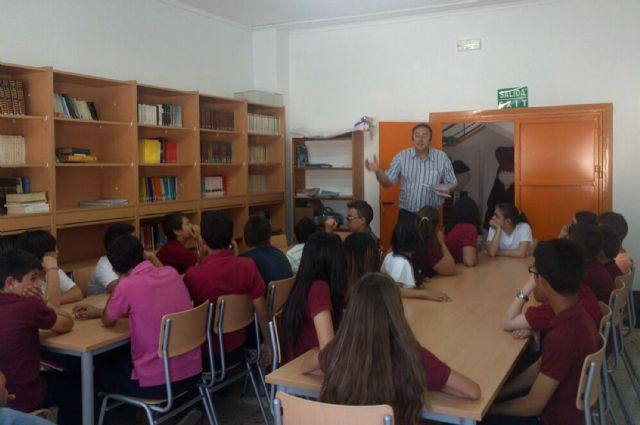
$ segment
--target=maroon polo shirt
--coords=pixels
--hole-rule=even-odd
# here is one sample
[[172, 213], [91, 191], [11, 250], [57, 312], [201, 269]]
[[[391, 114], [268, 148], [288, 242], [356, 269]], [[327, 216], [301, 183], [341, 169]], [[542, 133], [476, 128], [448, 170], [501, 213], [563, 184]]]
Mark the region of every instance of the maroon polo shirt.
[[582, 425], [584, 420], [584, 413], [576, 408], [576, 397], [584, 360], [586, 356], [597, 351], [600, 345], [598, 333], [592, 319], [586, 312], [582, 305], [578, 304], [559, 313], [552, 320], [542, 348], [540, 373], [559, 382], [558, 387], [546, 405], [541, 416], [544, 425]]
[[[184, 277], [184, 281], [190, 293], [195, 305], [199, 305], [207, 300], [211, 300], [215, 304], [219, 296], [233, 294], [246, 294], [253, 300], [264, 296], [265, 290], [265, 285], [255, 264], [250, 258], [238, 257], [230, 250], [225, 250], [210, 254], [203, 258], [199, 265], [189, 268]], [[227, 353], [242, 346], [246, 338], [246, 329], [242, 329], [224, 335], [224, 351]], [[214, 353], [220, 354], [217, 338], [214, 338]]]
[[[525, 318], [531, 329], [537, 332], [547, 332], [555, 315], [555, 314], [549, 302], [545, 300], [542, 304], [528, 308], [525, 312]], [[590, 288], [583, 284], [580, 286], [579, 293], [580, 302], [588, 314], [593, 320], [597, 329], [602, 318], [602, 311], [595, 295]]]
[[611, 277], [611, 278], [615, 283], [615, 279], [623, 274], [614, 260], [613, 260], [603, 265]]
[[[286, 343], [284, 357], [287, 362], [303, 354], [313, 348], [319, 347], [319, 343], [313, 319], [315, 316], [324, 311], [328, 311], [333, 313], [330, 288], [327, 282], [321, 280], [317, 280], [312, 283], [307, 296], [307, 303], [297, 341], [295, 345]], [[333, 326], [335, 331], [336, 325], [335, 320], [333, 320]]]
[[39, 329], [49, 329], [54, 326], [57, 318], [55, 312], [38, 299], [22, 297], [14, 294], [0, 292], [0, 370], [6, 375], [8, 392], [16, 395], [16, 399], [8, 403], [8, 407], [27, 412], [36, 409], [44, 400], [46, 388], [46, 384], [40, 375], [40, 352]]
[[595, 294], [597, 299], [607, 304], [609, 304], [610, 295], [614, 288], [613, 281], [609, 273], [602, 263], [596, 260], [589, 262], [587, 268], [586, 276], [582, 284], [589, 286]]
[[[421, 271], [422, 276], [425, 276], [431, 278], [437, 274], [433, 267], [435, 265], [443, 258], [444, 254], [437, 249], [429, 245], [423, 255], [419, 257], [418, 255], [414, 254], [412, 257], [412, 265], [415, 270]], [[416, 282], [417, 287], [421, 282]]]
[[163, 245], [156, 254], [158, 258], [163, 265], [173, 267], [180, 274], [184, 274], [189, 268], [197, 263], [197, 254], [193, 251], [187, 248], [177, 240], [172, 240]]
[[445, 243], [456, 263], [463, 263], [463, 248], [469, 246], [476, 248], [477, 242], [478, 230], [473, 224], [467, 223], [458, 223], [445, 235]]

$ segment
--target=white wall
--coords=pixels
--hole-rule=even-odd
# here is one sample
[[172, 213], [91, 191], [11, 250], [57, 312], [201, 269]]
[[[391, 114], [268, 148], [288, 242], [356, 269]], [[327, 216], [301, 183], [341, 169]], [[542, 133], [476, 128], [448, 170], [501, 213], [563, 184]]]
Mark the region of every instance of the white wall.
[[234, 92], [253, 88], [252, 31], [153, 0], [9, 0], [0, 2], [0, 61], [35, 66], [50, 66], [62, 70], [127, 80], [185, 90], [198, 90], [204, 93], [231, 96]]
[[[601, 102], [614, 102], [614, 153], [613, 194], [614, 208], [627, 216], [632, 232], [624, 245], [636, 256], [640, 255], [640, 206], [635, 188], [640, 175], [636, 161], [640, 158], [640, 144], [637, 139], [637, 123], [640, 116], [640, 56], [637, 52], [638, 26], [640, 3], [636, 0], [561, 0], [520, 7], [497, 8], [422, 17], [416, 19], [291, 32], [290, 108], [293, 112], [293, 128], [315, 128], [321, 130], [343, 127], [366, 113], [382, 121], [425, 120], [430, 112], [496, 108], [496, 89], [521, 85], [528, 85], [530, 106], [541, 106]], [[460, 53], [456, 52], [456, 39], [482, 38], [482, 51]], [[367, 186], [368, 202], [378, 208], [376, 190]]]

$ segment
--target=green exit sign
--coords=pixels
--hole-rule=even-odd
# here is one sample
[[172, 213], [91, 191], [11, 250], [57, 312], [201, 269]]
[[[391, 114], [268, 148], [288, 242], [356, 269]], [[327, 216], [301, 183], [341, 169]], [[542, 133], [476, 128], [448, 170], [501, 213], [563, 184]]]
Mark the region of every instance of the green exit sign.
[[522, 86], [520, 87], [516, 87], [500, 89], [497, 90], [498, 109], [519, 108], [528, 107], [528, 86]]

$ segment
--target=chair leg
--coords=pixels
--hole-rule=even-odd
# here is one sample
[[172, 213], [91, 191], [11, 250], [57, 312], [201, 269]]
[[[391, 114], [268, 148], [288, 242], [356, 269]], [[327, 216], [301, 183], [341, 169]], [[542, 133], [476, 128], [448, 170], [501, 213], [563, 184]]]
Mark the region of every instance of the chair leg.
[[609, 386], [609, 379], [606, 366], [606, 358], [603, 362], [603, 367], [601, 371], [601, 397], [603, 401], [604, 410], [601, 416], [601, 422], [606, 425], [607, 421], [607, 415], [611, 416], [614, 425], [619, 425], [617, 418], [614, 413], [611, 404], [611, 394]]
[[626, 370], [628, 374], [633, 387], [639, 400], [640, 398], [640, 378], [630, 357], [626, 349], [626, 348], [622, 350], [621, 355]]
[[148, 422], [149, 425], [156, 425], [155, 417], [154, 412], [152, 412], [150, 408], [146, 406], [143, 407], [143, 408], [145, 412]]
[[208, 421], [210, 425], [218, 425], [218, 421], [215, 412], [210, 392], [209, 392], [207, 387], [203, 385], [199, 385], [198, 388], [201, 395], [203, 404]]
[[101, 404], [101, 408], [98, 423], [98, 425], [103, 425], [104, 417], [106, 413], [109, 396], [105, 395], [103, 399]]
[[614, 390], [627, 425], [635, 425], [634, 421], [631, 417], [628, 407], [623, 394], [613, 375], [613, 371], [610, 371], [609, 374], [610, 381]]
[[263, 368], [259, 366], [261, 365], [256, 365], [256, 368], [258, 372], [258, 376], [261, 386], [261, 391], [264, 391], [264, 395], [267, 399], [270, 406], [271, 402], [269, 390], [268, 390], [265, 378], [265, 374]]
[[265, 412], [259, 392], [258, 387], [256, 383], [255, 378], [253, 375], [251, 365], [246, 361], [246, 370], [252, 385], [256, 399], [264, 421], [265, 425], [269, 425], [269, 423]]

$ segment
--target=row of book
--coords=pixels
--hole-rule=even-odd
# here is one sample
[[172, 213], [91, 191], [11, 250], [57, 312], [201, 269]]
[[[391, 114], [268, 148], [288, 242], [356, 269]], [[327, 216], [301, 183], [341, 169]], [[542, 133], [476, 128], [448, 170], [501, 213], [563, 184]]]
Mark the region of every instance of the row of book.
[[140, 225], [140, 238], [143, 245], [146, 250], [156, 251], [159, 247], [167, 242], [167, 238], [161, 231], [161, 227], [159, 223], [146, 223]]
[[24, 89], [24, 83], [20, 80], [16, 80], [0, 79], [0, 114], [9, 115], [25, 115], [26, 111]]
[[267, 115], [248, 113], [248, 131], [251, 133], [270, 134], [277, 135], [281, 134], [280, 128], [281, 126], [281, 118]]
[[260, 193], [267, 192], [267, 176], [262, 174], [250, 174], [248, 177], [248, 193]]
[[217, 175], [213, 176], [206, 176], [202, 178], [202, 191], [203, 197], [207, 198], [212, 197], [217, 197], [227, 195], [227, 185], [226, 176], [222, 175]]
[[79, 205], [85, 207], [110, 207], [127, 206], [129, 203], [128, 199], [118, 198], [101, 198], [97, 199], [79, 201]]
[[234, 111], [224, 110], [212, 110], [200, 109], [200, 128], [207, 129], [211, 129], [229, 131], [235, 130], [234, 115]]
[[0, 164], [22, 164], [26, 163], [26, 156], [25, 139], [23, 136], [15, 135], [0, 135]]
[[46, 192], [31, 192], [29, 193], [7, 193], [5, 196], [5, 201], [4, 205], [7, 215], [17, 215], [26, 214], [45, 213], [49, 212], [49, 205], [46, 196]]
[[54, 112], [54, 116], [59, 117], [88, 120], [99, 120], [99, 116], [94, 102], [78, 99], [66, 94], [54, 94], [53, 104]]
[[5, 206], [6, 200], [6, 196], [9, 194], [19, 194], [30, 191], [30, 183], [28, 177], [9, 177], [7, 178], [0, 178], [0, 214], [6, 214], [7, 210]]
[[263, 162], [267, 162], [267, 152], [266, 145], [260, 144], [255, 145], [249, 145], [248, 149], [249, 163]]
[[167, 104], [144, 104], [140, 103], [137, 107], [138, 124], [177, 127], [182, 127], [182, 119], [181, 117], [182, 109], [181, 105]]
[[171, 163], [177, 163], [177, 142], [169, 142], [167, 138], [151, 138], [147, 139], [139, 139], [139, 159], [140, 163], [148, 164]]
[[63, 147], [59, 148], [56, 148], [56, 156], [57, 162], [68, 163], [76, 163], [97, 162], [97, 157], [91, 154], [91, 150], [90, 149], [74, 147]]
[[203, 142], [201, 145], [201, 162], [206, 163], [230, 163], [232, 160], [232, 147], [231, 143], [225, 143]]
[[175, 200], [177, 199], [177, 180], [176, 176], [156, 176], [152, 177], [140, 177], [140, 201], [145, 202]]

